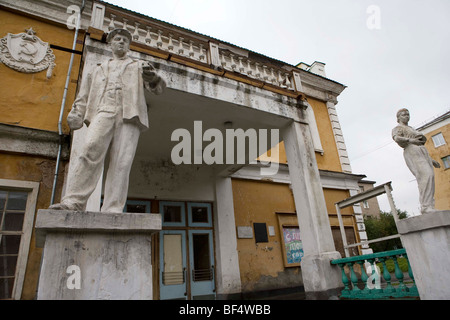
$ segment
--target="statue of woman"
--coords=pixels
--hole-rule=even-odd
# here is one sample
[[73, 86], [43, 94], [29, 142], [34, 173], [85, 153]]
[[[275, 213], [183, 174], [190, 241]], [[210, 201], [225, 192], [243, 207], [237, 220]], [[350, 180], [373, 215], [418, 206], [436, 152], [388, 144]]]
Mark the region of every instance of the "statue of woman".
[[433, 166], [440, 169], [440, 164], [431, 158], [427, 150], [424, 145], [427, 140], [425, 136], [408, 125], [410, 119], [410, 115], [408, 109], [400, 109], [397, 113], [397, 122], [400, 124], [392, 130], [392, 135], [393, 139], [398, 145], [404, 149], [404, 158], [407, 165], [410, 170], [416, 178], [418, 184], [421, 209], [421, 213], [429, 213], [437, 211], [434, 207], [435, 204], [434, 199], [435, 186], [434, 179], [434, 171]]

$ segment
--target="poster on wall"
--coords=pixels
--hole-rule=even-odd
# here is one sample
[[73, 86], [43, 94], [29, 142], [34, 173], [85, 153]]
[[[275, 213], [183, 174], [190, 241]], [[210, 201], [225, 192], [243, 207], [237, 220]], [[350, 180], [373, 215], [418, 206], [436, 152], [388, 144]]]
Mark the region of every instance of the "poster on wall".
[[304, 254], [303, 251], [303, 246], [300, 237], [300, 231], [298, 227], [283, 227], [283, 233], [285, 249], [286, 258], [289, 265], [294, 264], [299, 264]]

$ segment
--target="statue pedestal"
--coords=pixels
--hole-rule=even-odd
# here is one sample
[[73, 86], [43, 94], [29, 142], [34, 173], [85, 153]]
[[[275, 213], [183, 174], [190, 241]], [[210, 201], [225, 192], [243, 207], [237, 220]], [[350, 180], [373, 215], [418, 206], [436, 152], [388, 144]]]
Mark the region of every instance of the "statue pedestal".
[[401, 235], [403, 246], [405, 247], [419, 293], [422, 300], [450, 300], [450, 274], [447, 267], [450, 266], [450, 210], [445, 210], [408, 218], [398, 221], [398, 230]]
[[105, 300], [147, 300], [153, 298], [152, 250], [151, 235], [161, 229], [161, 215], [157, 214], [82, 212], [53, 210], [38, 210], [36, 225], [36, 246], [44, 248], [38, 288], [37, 300], [92, 300], [96, 299]]

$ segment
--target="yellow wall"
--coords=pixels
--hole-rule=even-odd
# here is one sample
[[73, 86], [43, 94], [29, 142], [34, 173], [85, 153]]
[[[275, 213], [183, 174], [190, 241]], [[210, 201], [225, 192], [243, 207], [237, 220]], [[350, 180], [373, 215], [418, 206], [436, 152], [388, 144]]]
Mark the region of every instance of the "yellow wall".
[[[266, 223], [267, 227], [274, 226], [276, 236], [268, 236], [268, 243], [255, 243], [255, 239], [237, 239], [237, 245], [242, 286], [242, 292], [265, 290], [277, 288], [286, 288], [302, 284], [302, 279], [299, 275], [300, 269], [295, 267], [285, 268], [283, 261], [282, 241], [279, 229], [277, 213], [289, 213], [296, 212], [293, 196], [287, 184], [281, 184], [248, 180], [233, 179], [232, 183], [236, 226], [248, 226], [253, 227], [253, 223]], [[349, 194], [347, 190], [324, 189], [324, 194], [327, 205], [327, 210], [330, 215], [330, 225], [339, 226], [336, 215], [335, 203], [347, 198]], [[345, 225], [354, 228], [353, 212], [351, 208], [347, 208], [342, 211]], [[340, 233], [336, 233], [336, 237], [340, 237]]]
[[[318, 168], [322, 170], [325, 170], [342, 172], [339, 156], [335, 140], [333, 131], [326, 104], [325, 102], [312, 98], [308, 98], [308, 102], [313, 108], [321, 142], [324, 151], [323, 154], [316, 152], [315, 154], [317, 162]], [[275, 162], [277, 158], [280, 163], [286, 164], [287, 161], [284, 144], [282, 141], [278, 146], [278, 153], [275, 148], [271, 149], [267, 153], [260, 156], [259, 159], [267, 161], [270, 160]]]
[[[56, 66], [50, 79], [46, 78], [47, 70], [29, 74], [16, 71], [0, 62], [0, 85], [2, 89], [0, 97], [0, 123], [56, 132], [65, 83], [71, 54], [62, 50], [53, 49]], [[55, 160], [37, 156], [0, 153], [0, 178], [13, 180], [34, 181], [40, 183], [39, 191], [36, 205], [37, 209], [48, 208], [50, 201], [56, 164]], [[71, 49], [75, 30], [70, 30], [66, 27], [48, 23], [0, 9], [0, 38], [5, 37], [8, 33], [15, 34], [21, 33], [31, 27], [42, 41], [61, 47]], [[22, 299], [35, 299], [41, 259], [42, 250], [35, 246], [34, 228], [33, 230], [22, 293]], [[64, 133], [68, 135], [69, 129], [65, 120], [73, 102], [77, 84], [78, 73], [80, 66], [81, 56], [76, 54], [71, 75], [63, 124]], [[62, 178], [60, 178], [57, 185], [56, 199], [59, 198], [62, 186]], [[80, 34], [77, 50], [82, 50], [84, 35]], [[65, 161], [60, 166], [60, 177], [64, 176]]]
[[[266, 182], [232, 179], [234, 207], [236, 226], [249, 226], [253, 228], [253, 223], [265, 223], [269, 226], [274, 226], [275, 232], [275, 236], [268, 236], [268, 243], [255, 243], [255, 239], [237, 239], [237, 245], [242, 286], [242, 292], [267, 290], [271, 289], [295, 286], [295, 281], [300, 282], [302, 277], [299, 277], [299, 268], [287, 268], [290, 270], [285, 270], [283, 262], [282, 247], [276, 212], [295, 212], [295, 207], [292, 195], [288, 185], [277, 184]], [[296, 284], [301, 285], [301, 282]]]
[[[42, 208], [48, 208], [50, 201], [53, 184], [54, 173], [56, 164], [54, 160], [39, 157], [8, 154], [0, 154], [0, 179], [4, 179], [28, 181], [39, 182], [39, 191], [36, 205], [37, 209]], [[35, 243], [34, 227], [33, 230], [30, 246], [24, 283], [22, 293], [22, 299], [29, 300], [35, 299], [42, 249], [36, 248]], [[59, 197], [62, 187], [62, 178], [57, 185], [57, 197]], [[63, 176], [65, 163], [62, 163], [59, 174]]]
[[[52, 131], [57, 131], [60, 109], [70, 58], [70, 53], [59, 50], [53, 49], [56, 66], [53, 71], [52, 78], [46, 79], [47, 70], [29, 74], [16, 71], [0, 63], [0, 86], [2, 90], [0, 97], [0, 123], [15, 125]], [[4, 37], [9, 33], [16, 34], [24, 32], [28, 28], [32, 27], [36, 34], [42, 41], [62, 47], [71, 49], [75, 30], [70, 30], [64, 26], [53, 25], [11, 12], [0, 10], [0, 38]], [[69, 132], [67, 124], [65, 120], [73, 102], [75, 93], [80, 61], [80, 55], [75, 55], [67, 99], [63, 124], [65, 133]], [[83, 44], [79, 44], [76, 50], [81, 50]], [[84, 36], [80, 35], [78, 39], [82, 41]]]
[[[426, 133], [427, 141], [425, 145], [429, 153], [431, 158], [439, 162], [442, 168], [434, 168], [435, 176], [435, 205], [436, 209], [445, 210], [450, 210], [450, 169], [445, 169], [441, 158], [450, 155], [450, 124], [437, 129], [432, 131], [427, 134]], [[432, 136], [437, 134], [442, 133], [446, 142], [446, 144], [436, 148], [432, 140]]]
[[332, 128], [331, 121], [329, 117], [328, 110], [325, 102], [309, 97], [307, 99], [309, 103], [313, 108], [321, 142], [324, 152], [322, 156], [320, 153], [315, 153], [317, 161], [318, 169], [325, 170], [342, 172], [339, 156]]

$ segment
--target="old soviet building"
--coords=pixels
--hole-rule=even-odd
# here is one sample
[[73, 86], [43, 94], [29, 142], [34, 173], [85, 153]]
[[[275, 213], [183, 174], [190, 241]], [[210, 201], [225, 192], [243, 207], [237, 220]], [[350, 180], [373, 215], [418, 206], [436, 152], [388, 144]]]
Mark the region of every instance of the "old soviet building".
[[[0, 129], [0, 299], [35, 299], [43, 249], [36, 247], [34, 228], [36, 212], [61, 199], [70, 160], [83, 138], [83, 129], [72, 133], [65, 122], [81, 80], [93, 67], [112, 56], [105, 41], [107, 33], [114, 28], [127, 28], [133, 35], [130, 57], [151, 61], [168, 83], [164, 95], [148, 97], [150, 129], [141, 136], [131, 175], [127, 206], [123, 211], [162, 213], [163, 230], [153, 238], [154, 299], [189, 298], [257, 298], [266, 295], [303, 291], [318, 294], [339, 287], [340, 273], [328, 262], [343, 252], [334, 203], [358, 193], [358, 181], [366, 176], [352, 173], [336, 110], [337, 98], [346, 86], [326, 77], [323, 63], [290, 65], [213, 38], [99, 1], [1, 0]], [[273, 148], [258, 149], [258, 162], [237, 151], [235, 161], [207, 163], [200, 158], [209, 143], [206, 139], [193, 149], [191, 164], [175, 164], [170, 154], [178, 142], [170, 138], [176, 129], [186, 129], [195, 138], [200, 124], [201, 134], [210, 128], [224, 134], [230, 129], [270, 134], [269, 143], [274, 136]], [[366, 239], [360, 206], [343, 212], [347, 236], [350, 243]], [[100, 208], [102, 189], [100, 184], [88, 203], [88, 211], [96, 211]], [[80, 11], [81, 21], [78, 29], [74, 23]], [[261, 173], [272, 168], [277, 169], [269, 175]]]
[[450, 111], [447, 111], [424, 124], [416, 129], [427, 137], [427, 141], [425, 145], [429, 153], [431, 158], [439, 162], [441, 166], [439, 169], [435, 169], [435, 204], [437, 209], [445, 209], [450, 207], [450, 149], [449, 145], [450, 137]]

